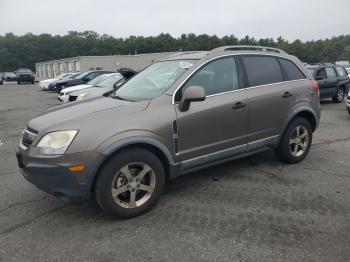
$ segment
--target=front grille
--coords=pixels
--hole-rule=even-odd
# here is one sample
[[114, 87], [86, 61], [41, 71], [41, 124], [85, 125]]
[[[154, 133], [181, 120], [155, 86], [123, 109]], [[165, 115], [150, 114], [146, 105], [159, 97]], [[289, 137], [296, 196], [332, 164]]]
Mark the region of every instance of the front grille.
[[77, 97], [78, 96], [69, 96], [69, 100], [67, 101], [71, 102], [76, 101]]
[[23, 136], [21, 142], [23, 146], [27, 147], [31, 146], [38, 133], [39, 132], [29, 127], [27, 127], [23, 132]]

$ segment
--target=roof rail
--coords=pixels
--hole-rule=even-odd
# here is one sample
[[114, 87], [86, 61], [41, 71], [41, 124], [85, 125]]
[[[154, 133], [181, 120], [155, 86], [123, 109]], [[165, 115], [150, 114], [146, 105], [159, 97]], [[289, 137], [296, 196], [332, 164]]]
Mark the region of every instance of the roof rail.
[[180, 51], [175, 53], [174, 53], [168, 56], [168, 58], [176, 57], [181, 56], [193, 54], [207, 53], [209, 51]]
[[240, 50], [250, 50], [257, 51], [268, 52], [281, 53], [286, 54], [286, 52], [280, 49], [276, 48], [261, 46], [242, 45], [237, 45], [233, 46], [224, 46], [216, 48], [210, 51], [213, 52], [231, 51]]

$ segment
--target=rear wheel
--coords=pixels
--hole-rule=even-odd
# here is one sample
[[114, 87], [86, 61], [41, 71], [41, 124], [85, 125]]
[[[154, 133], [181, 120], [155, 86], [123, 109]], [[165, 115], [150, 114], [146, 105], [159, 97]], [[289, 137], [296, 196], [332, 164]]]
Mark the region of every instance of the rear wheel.
[[278, 158], [282, 161], [289, 163], [296, 163], [300, 162], [305, 158], [309, 151], [311, 146], [312, 140], [312, 129], [310, 123], [307, 119], [298, 117], [293, 120], [288, 126], [285, 131], [280, 142], [280, 144], [276, 152]]
[[162, 164], [158, 158], [152, 153], [146, 150], [137, 148], [132, 148], [121, 152], [113, 156], [102, 169], [98, 178], [95, 189], [96, 197], [97, 202], [105, 212], [115, 217], [126, 218], [134, 217], [142, 214], [151, 209], [160, 197], [165, 185], [165, 172]]
[[19, 81], [17, 81], [17, 84], [20, 85], [22, 83]]
[[332, 97], [332, 101], [335, 103], [339, 103], [343, 102], [343, 101], [345, 97], [345, 93], [344, 88], [338, 88], [337, 93], [336, 95]]

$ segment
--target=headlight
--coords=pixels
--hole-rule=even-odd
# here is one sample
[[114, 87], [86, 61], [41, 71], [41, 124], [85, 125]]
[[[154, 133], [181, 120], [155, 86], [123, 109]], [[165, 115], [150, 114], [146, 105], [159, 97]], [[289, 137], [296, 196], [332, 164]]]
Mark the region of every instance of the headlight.
[[79, 95], [76, 100], [77, 101], [85, 99], [87, 97], [88, 93], [83, 93]]
[[41, 140], [39, 142], [36, 147], [39, 148], [42, 154], [51, 155], [60, 154], [64, 154], [65, 152], [68, 148], [76, 135], [78, 131], [76, 130], [68, 130], [66, 131], [58, 131], [49, 133], [43, 136]]

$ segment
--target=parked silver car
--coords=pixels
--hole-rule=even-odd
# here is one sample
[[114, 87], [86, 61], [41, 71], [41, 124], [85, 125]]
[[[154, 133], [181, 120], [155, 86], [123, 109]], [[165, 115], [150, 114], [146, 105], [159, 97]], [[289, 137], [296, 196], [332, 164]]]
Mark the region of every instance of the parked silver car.
[[166, 181], [187, 173], [230, 160], [272, 149], [283, 162], [297, 163], [303, 160], [309, 152], [313, 134], [318, 125], [320, 117], [319, 89], [317, 83], [297, 58], [277, 49], [260, 47], [228, 46], [201, 53], [185, 53], [151, 65], [139, 73], [119, 88], [112, 96], [86, 100], [57, 107], [29, 122], [17, 151], [17, 156], [20, 169], [26, 179], [41, 189], [62, 198], [81, 200], [94, 196], [103, 210], [112, 215], [120, 217], [133, 217], [148, 211], [156, 202], [162, 194]]

